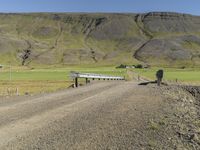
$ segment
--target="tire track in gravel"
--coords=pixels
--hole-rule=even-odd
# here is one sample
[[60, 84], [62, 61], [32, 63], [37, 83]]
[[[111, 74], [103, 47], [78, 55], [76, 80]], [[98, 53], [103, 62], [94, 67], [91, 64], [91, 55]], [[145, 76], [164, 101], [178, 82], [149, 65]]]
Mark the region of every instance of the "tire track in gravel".
[[[31, 133], [30, 135], [20, 139], [18, 142], [28, 143], [28, 145], [32, 145], [33, 147], [30, 146], [24, 147], [30, 149], [36, 148], [49, 150], [52, 149], [66, 149], [71, 150], [78, 149], [82, 150], [83, 149], [91, 150], [102, 149], [139, 149], [141, 143], [138, 143], [138, 141], [147, 141], [147, 139], [144, 139], [137, 133], [142, 134], [146, 124], [147, 118], [153, 114], [159, 108], [160, 102], [160, 97], [154, 97], [149, 91], [149, 89], [142, 88], [135, 85], [131, 85], [130, 83], [114, 90], [117, 90], [111, 94], [107, 94], [98, 98], [91, 107], [90, 105], [85, 108], [83, 108], [79, 111], [72, 114], [72, 116], [66, 116], [60, 120], [52, 123], [45, 127], [49, 129], [44, 134], [40, 134], [44, 128], [34, 131], [34, 134]], [[150, 97], [153, 96], [153, 101]], [[18, 147], [23, 149], [23, 147]]]
[[63, 117], [71, 115], [77, 111], [81, 113], [80, 109], [87, 107], [87, 106], [92, 107], [92, 105], [96, 105], [96, 101], [97, 102], [103, 103], [102, 102], [98, 100], [106, 100], [107, 96], [112, 97], [113, 94], [120, 94], [118, 89], [124, 88], [124, 84], [122, 83], [117, 85], [115, 84], [111, 84], [112, 86], [107, 89], [102, 90], [98, 91], [98, 94], [93, 94], [81, 99], [78, 101], [74, 101], [74, 103], [66, 104], [60, 107], [40, 113], [40, 114], [32, 116], [31, 118], [21, 119], [17, 121], [12, 124], [7, 125], [0, 128], [0, 146], [4, 145], [4, 144], [17, 138], [17, 137], [24, 136], [28, 133], [36, 129], [41, 128], [44, 126], [49, 124], [57, 120], [62, 120]]

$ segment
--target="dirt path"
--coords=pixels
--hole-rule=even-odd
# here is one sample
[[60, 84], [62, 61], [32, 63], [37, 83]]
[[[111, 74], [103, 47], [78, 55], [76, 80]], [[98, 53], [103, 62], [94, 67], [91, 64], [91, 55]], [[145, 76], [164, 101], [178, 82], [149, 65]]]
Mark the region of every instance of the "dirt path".
[[151, 137], [153, 130], [149, 132], [149, 123], [162, 109], [163, 101], [162, 95], [153, 88], [139, 86], [133, 82], [98, 82], [100, 83], [92, 84], [76, 89], [72, 89], [42, 96], [33, 97], [28, 100], [25, 97], [20, 100], [10, 99], [7, 103], [5, 99], [0, 102], [0, 149], [73, 149], [89, 149], [93, 150], [98, 149], [146, 149], [152, 146], [152, 137]]

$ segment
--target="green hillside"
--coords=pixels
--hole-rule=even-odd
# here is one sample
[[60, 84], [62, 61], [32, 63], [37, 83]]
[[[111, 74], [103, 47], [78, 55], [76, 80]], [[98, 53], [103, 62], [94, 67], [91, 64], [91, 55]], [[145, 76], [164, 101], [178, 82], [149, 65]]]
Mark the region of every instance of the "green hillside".
[[141, 63], [149, 64], [153, 66], [179, 66], [200, 67], [200, 17], [191, 15], [172, 13], [157, 13], [135, 14], [93, 14], [65, 13], [61, 14], [47, 13], [33, 13], [31, 14], [0, 14], [0, 64], [5, 64], [22, 65], [22, 57], [25, 56], [29, 49], [29, 53], [24, 60], [24, 65], [32, 66], [37, 65], [56, 65], [79, 64], [112, 65], [124, 63], [128, 64]]

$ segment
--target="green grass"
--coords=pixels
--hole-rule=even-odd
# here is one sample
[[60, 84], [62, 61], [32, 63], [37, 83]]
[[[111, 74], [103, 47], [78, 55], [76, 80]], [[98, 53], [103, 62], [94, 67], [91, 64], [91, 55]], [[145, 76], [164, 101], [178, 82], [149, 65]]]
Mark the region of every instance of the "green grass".
[[[126, 70], [122, 69], [116, 69], [113, 67], [77, 67], [75, 66], [73, 67], [60, 68], [54, 69], [50, 68], [44, 69], [23, 70], [15, 69], [14, 67], [13, 71], [11, 68], [11, 79], [14, 80], [70, 80], [69, 75], [71, 70], [72, 71], [83, 72], [101, 74], [117, 76], [124, 76]], [[9, 69], [5, 70], [4, 72], [4, 70], [0, 72], [0, 80], [9, 80], [10, 78], [10, 73]]]
[[[64, 72], [58, 72], [44, 71], [46, 72], [40, 71], [25, 71], [23, 72], [12, 72], [11, 75], [11, 79], [14, 80], [33, 80], [31, 81], [36, 80], [67, 80], [67, 76], [66, 72], [62, 71]], [[10, 80], [10, 73], [8, 72], [1, 72], [0, 75], [0, 79], [3, 80]]]
[[[126, 69], [115, 69], [115, 66], [102, 66], [104, 67], [97, 66], [95, 67], [82, 65], [84, 66], [67, 66], [64, 68], [55, 68], [57, 69], [52, 68], [30, 69], [15, 68], [11, 69], [11, 79], [14, 80], [32, 80], [30, 81], [39, 80], [53, 80], [51, 81], [59, 80], [57, 81], [66, 80], [70, 80], [69, 73], [70, 75], [70, 71], [74, 71], [86, 73], [92, 73], [109, 75], [118, 76], [125, 76], [126, 74]], [[199, 82], [200, 80], [200, 69], [182, 69], [164, 68], [164, 79], [169, 80], [173, 80], [177, 79], [180, 81], [195, 81]], [[160, 68], [154, 68], [150, 69], [133, 69], [133, 71], [138, 73], [141, 75], [151, 79], [155, 79], [155, 75], [156, 71]], [[0, 71], [0, 80], [9, 80], [10, 78], [10, 73], [8, 68], [5, 69]]]
[[[164, 80], [173, 81], [175, 81], [177, 78], [179, 82], [197, 83], [200, 83], [200, 69], [179, 69], [167, 68], [162, 69], [164, 70]], [[134, 69], [133, 71], [137, 72], [138, 73], [142, 76], [146, 77], [152, 80], [154, 80], [157, 78], [155, 77], [156, 71], [160, 68], [153, 68], [151, 69]]]
[[[11, 81], [10, 78], [10, 71], [9, 67], [6, 67], [2, 70], [0, 70], [0, 95], [5, 95], [10, 91], [9, 93], [14, 93], [18, 87], [20, 95], [27, 93], [31, 94], [51, 92], [66, 88], [70, 86], [73, 82], [69, 75], [70, 71], [74, 71], [86, 73], [92, 73], [109, 75], [118, 76], [126, 76], [128, 80], [128, 74], [126, 69], [115, 69], [115, 66], [104, 66], [82, 65], [67, 66], [61, 68], [53, 66], [45, 68], [41, 67], [36, 69], [24, 67], [11, 67]], [[180, 69], [164, 68], [164, 80], [173, 81], [177, 78], [179, 82], [186, 82], [191, 83], [200, 84], [200, 69]], [[134, 72], [152, 80], [155, 80], [155, 73], [160, 68], [152, 68], [150, 69], [132, 69]], [[81, 83], [85, 80], [80, 80]]]
[[[49, 68], [31, 69], [23, 67], [12, 67], [11, 72], [11, 79], [10, 76], [10, 71], [9, 67], [5, 68], [4, 69], [0, 71], [0, 95], [14, 95], [16, 94], [16, 90], [17, 88], [20, 94], [20, 95], [24, 95], [26, 93], [32, 94], [41, 93], [46, 93], [55, 91], [67, 88], [68, 87], [72, 84], [73, 84], [73, 79], [69, 77], [70, 71], [74, 71], [88, 73], [92, 73], [109, 75], [118, 76], [125, 76], [126, 72], [126, 70], [122, 69], [115, 69], [115, 67], [111, 66], [100, 67], [80, 66], [73, 66], [67, 67], [67, 66], [64, 68]], [[83, 83], [83, 79], [79, 79], [80, 83]]]

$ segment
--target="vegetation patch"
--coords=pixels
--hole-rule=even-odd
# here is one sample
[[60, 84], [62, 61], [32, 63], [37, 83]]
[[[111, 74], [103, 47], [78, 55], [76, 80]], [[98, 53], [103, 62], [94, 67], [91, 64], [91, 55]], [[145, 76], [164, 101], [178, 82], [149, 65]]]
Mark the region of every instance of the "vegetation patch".
[[[104, 74], [107, 75], [120, 76], [124, 77], [126, 74], [126, 70], [120, 69], [116, 69], [112, 66], [99, 67], [79, 66], [72, 66], [64, 68], [60, 68], [54, 69], [55, 68], [38, 69], [22, 67], [13, 67], [10, 69], [8, 65], [7, 67], [3, 68], [1, 68], [0, 77], [0, 95], [18, 95], [44, 93], [46, 93], [55, 91], [68, 88], [70, 86], [74, 83], [72, 78], [70, 78], [70, 71], [74, 71], [86, 73]], [[86, 81], [80, 79], [80, 83], [82, 83]]]

